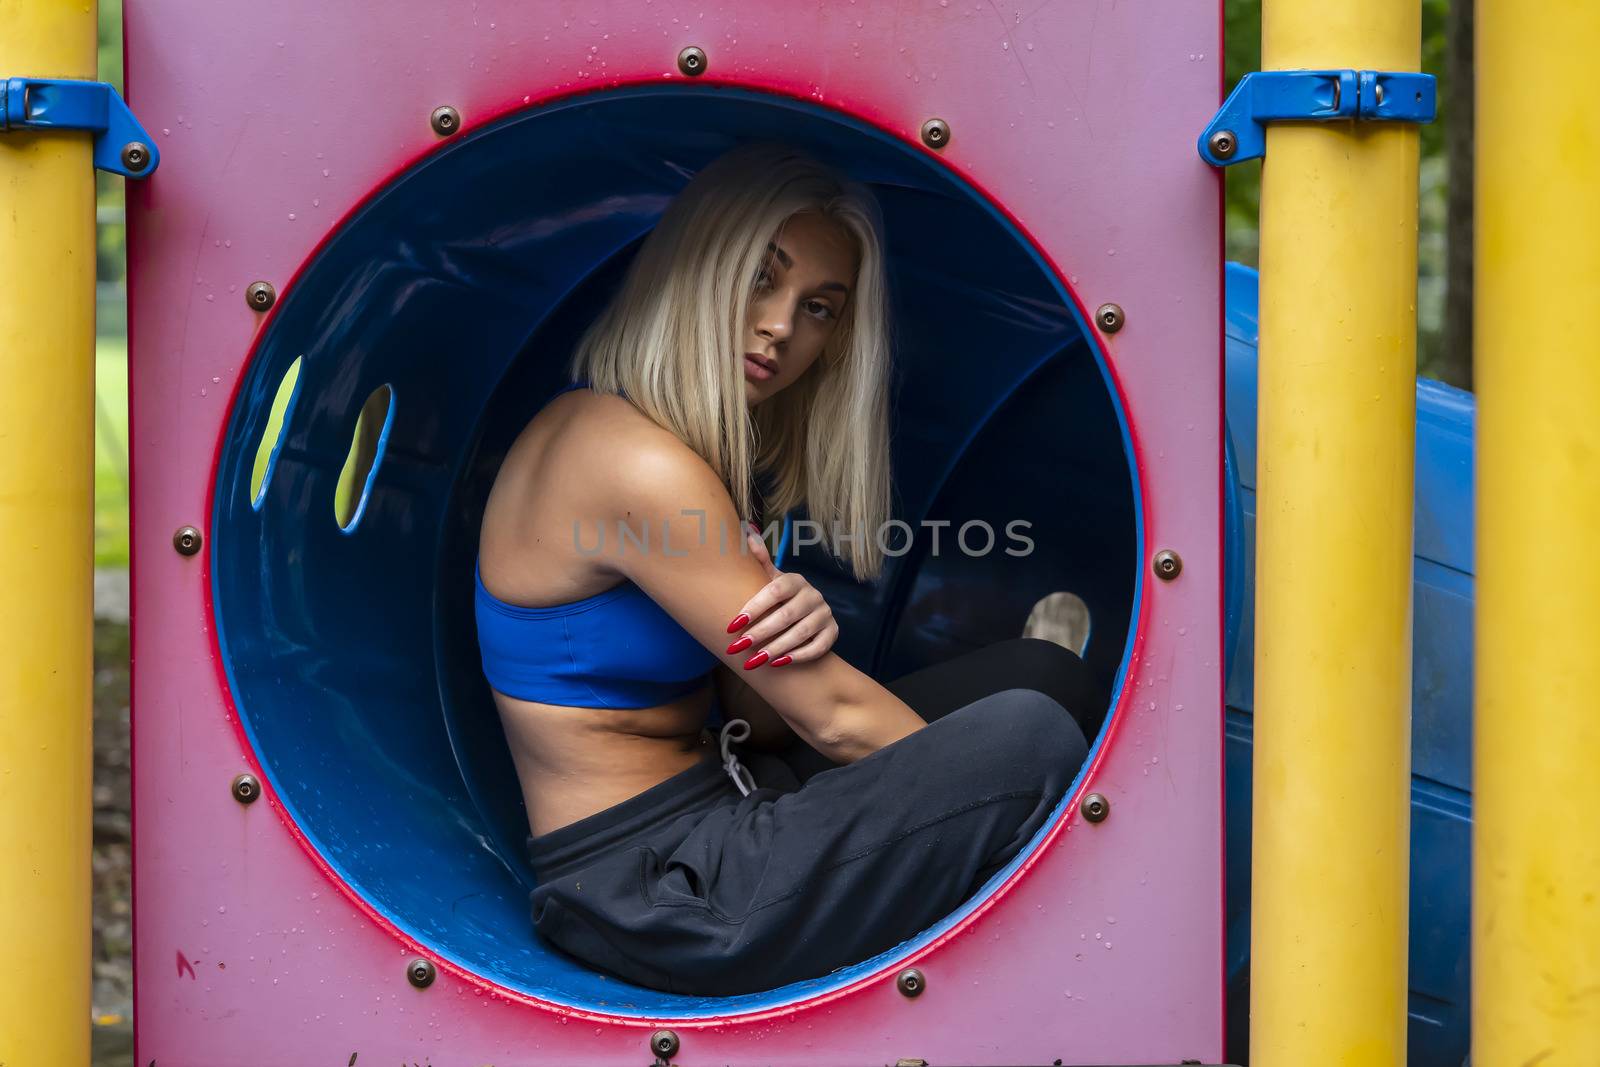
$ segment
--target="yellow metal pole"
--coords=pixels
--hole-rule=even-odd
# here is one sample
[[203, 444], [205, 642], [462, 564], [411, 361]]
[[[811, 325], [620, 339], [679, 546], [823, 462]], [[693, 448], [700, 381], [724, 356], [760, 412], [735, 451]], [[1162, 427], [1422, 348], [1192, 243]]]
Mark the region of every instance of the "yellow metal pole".
[[[1410, 124], [1344, 121], [1269, 125], [1262, 181], [1258, 450], [1251, 1013], [1251, 1062], [1257, 1067], [1403, 1064], [1406, 1045], [1418, 131]], [[1329, 68], [1416, 71], [1420, 61], [1419, 0], [1264, 0], [1263, 68]]]
[[1600, 6], [1593, 0], [1480, 0], [1476, 15], [1478, 79], [1476, 378], [1478, 397], [1474, 828], [1473, 1067], [1533, 1064], [1545, 1067], [1600, 1064], [1600, 570], [1594, 563], [1600, 552], [1600, 121], [1591, 92], [1600, 48]]
[[[92, 741], [93, 371], [95, 254], [95, 180], [88, 132], [14, 130], [0, 135], [0, 951], [0, 1064], [83, 1066], [89, 1058], [91, 937]], [[97, 64], [97, 4], [61, 0], [24, 0], [0, 5], [0, 77], [94, 78]]]

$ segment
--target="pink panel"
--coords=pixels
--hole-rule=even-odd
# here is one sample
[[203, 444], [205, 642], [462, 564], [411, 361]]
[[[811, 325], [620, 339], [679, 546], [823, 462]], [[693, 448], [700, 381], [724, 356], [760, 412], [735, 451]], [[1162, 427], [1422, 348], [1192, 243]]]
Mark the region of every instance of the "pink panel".
[[[359, 1063], [644, 1063], [651, 1022], [582, 1015], [494, 987], [445, 963], [429, 990], [411, 989], [401, 967], [412, 955], [429, 955], [347, 894], [301, 843], [275, 798], [244, 808], [228, 792], [234, 773], [258, 769], [236, 726], [216, 656], [203, 562], [171, 550], [177, 527], [208, 524], [212, 470], [232, 395], [260, 325], [241, 294], [258, 277], [285, 286], [323, 237], [364, 195], [438, 146], [426, 117], [441, 102], [459, 107], [468, 131], [515, 107], [612, 85], [677, 78], [677, 50], [698, 43], [710, 54], [709, 80], [790, 94], [856, 114], [917, 144], [920, 123], [937, 114], [954, 130], [943, 162], [992, 195], [1033, 238], [1088, 311], [1109, 300], [1125, 307], [1129, 325], [1105, 343], [1139, 460], [1147, 556], [1171, 547], [1185, 560], [1179, 580], [1145, 582], [1137, 643], [1111, 735], [1083, 786], [1110, 797], [1112, 817], [1093, 826], [1074, 813], [1002, 890], [942, 940], [849, 989], [762, 1015], [670, 1022], [684, 1043], [676, 1063], [856, 1064], [912, 1057], [971, 1064], [1218, 1061], [1222, 1046], [1220, 184], [1193, 149], [1218, 100], [1220, 19], [1216, 4], [1148, 0], [785, 4], [479, 1], [469, 7], [405, 0], [376, 7], [293, 0], [248, 5], [207, 0], [142, 0], [126, 8], [128, 99], [164, 153], [157, 176], [128, 184], [133, 448], [136, 1061], [166, 1067]], [[897, 993], [893, 975], [909, 962], [928, 974], [928, 992], [912, 1001]]]

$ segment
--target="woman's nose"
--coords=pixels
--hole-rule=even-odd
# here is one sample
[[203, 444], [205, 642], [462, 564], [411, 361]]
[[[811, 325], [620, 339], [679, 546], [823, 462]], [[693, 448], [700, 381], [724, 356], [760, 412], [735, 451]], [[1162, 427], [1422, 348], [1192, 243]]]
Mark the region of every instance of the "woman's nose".
[[784, 340], [790, 335], [792, 328], [792, 310], [786, 301], [770, 300], [759, 306], [757, 318], [757, 333], [764, 338], [775, 340]]

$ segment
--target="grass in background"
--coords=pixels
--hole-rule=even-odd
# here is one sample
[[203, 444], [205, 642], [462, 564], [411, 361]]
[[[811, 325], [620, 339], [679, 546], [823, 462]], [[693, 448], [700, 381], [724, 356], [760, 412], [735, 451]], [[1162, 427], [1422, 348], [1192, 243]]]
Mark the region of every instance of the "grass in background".
[[100, 336], [96, 338], [95, 367], [95, 402], [96, 406], [94, 495], [95, 507], [95, 567], [127, 568], [129, 559], [128, 506], [128, 396], [126, 340], [122, 337]]

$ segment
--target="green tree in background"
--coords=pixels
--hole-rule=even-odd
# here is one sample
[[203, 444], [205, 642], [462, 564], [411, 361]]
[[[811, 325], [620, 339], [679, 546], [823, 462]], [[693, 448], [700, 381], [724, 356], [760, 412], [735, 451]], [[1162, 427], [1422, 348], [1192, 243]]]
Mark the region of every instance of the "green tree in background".
[[[97, 240], [96, 244], [95, 465], [95, 566], [124, 569], [128, 562], [128, 398], [126, 364], [126, 288], [124, 204], [124, 178], [96, 171]], [[98, 79], [123, 90], [122, 0], [102, 0], [98, 9]]]
[[[1421, 69], [1439, 79], [1439, 114], [1435, 123], [1422, 126], [1419, 198], [1418, 372], [1466, 389], [1471, 385], [1472, 227], [1472, 0], [1422, 0]], [[1261, 160], [1226, 168], [1226, 253], [1229, 258], [1257, 266]], [[1247, 73], [1261, 69], [1260, 36], [1260, 0], [1225, 0], [1227, 92]]]
[[[124, 178], [101, 171], [96, 171], [97, 229], [97, 280], [102, 283], [121, 284], [125, 282]], [[123, 94], [122, 19], [122, 0], [101, 0], [98, 10], [98, 79], [112, 84], [119, 94]], [[119, 313], [110, 324], [102, 323], [98, 332], [107, 333], [126, 321]]]

